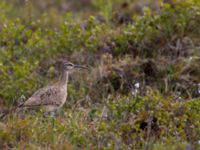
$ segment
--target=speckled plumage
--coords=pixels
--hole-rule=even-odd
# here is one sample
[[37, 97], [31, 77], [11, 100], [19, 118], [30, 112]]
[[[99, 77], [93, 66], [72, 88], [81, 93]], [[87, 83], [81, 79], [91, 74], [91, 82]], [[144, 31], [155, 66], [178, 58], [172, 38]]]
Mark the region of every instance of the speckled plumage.
[[55, 84], [55, 85], [45, 87], [45, 88], [40, 89], [33, 94], [22, 106], [25, 107], [34, 109], [35, 108], [41, 107], [47, 112], [54, 111], [63, 106], [66, 100], [67, 96], [67, 85], [65, 86], [60, 86], [59, 84]]
[[65, 102], [67, 97], [67, 91], [68, 75], [70, 71], [76, 68], [86, 68], [81, 66], [72, 64], [73, 63], [64, 63], [63, 65], [62, 74], [61, 78], [56, 84], [42, 88], [38, 90], [25, 102], [21, 105], [19, 106], [21, 107], [30, 109], [34, 109], [41, 108], [46, 112], [50, 112], [55, 111], [64, 105]]

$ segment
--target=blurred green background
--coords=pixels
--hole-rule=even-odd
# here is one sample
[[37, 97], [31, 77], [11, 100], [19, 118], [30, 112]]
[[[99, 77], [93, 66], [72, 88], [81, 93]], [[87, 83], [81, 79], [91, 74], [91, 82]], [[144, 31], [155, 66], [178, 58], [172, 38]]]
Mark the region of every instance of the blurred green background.
[[0, 113], [13, 108], [19, 103], [30, 96], [39, 88], [55, 82], [59, 78], [62, 61], [67, 60], [74, 63], [88, 66], [91, 70], [71, 74], [68, 89], [69, 96], [65, 105], [56, 119], [49, 118], [45, 120], [39, 112], [34, 115], [29, 114], [22, 118], [13, 113], [0, 122], [0, 148], [27, 149], [37, 149], [42, 148], [51, 149], [174, 149], [199, 148], [200, 122], [200, 92], [200, 44], [200, 32], [199, 28], [200, 22], [200, 2], [196, 0], [68, 0], [48, 0], [44, 1], [34, 0], [1, 0], [0, 5]]

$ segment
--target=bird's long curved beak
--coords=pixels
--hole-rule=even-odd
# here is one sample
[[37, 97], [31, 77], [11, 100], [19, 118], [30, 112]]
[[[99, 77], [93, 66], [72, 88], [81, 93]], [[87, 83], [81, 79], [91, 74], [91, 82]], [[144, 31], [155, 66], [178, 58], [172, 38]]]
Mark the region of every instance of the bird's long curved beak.
[[80, 65], [74, 65], [74, 69], [75, 68], [87, 69], [88, 70], [90, 68]]

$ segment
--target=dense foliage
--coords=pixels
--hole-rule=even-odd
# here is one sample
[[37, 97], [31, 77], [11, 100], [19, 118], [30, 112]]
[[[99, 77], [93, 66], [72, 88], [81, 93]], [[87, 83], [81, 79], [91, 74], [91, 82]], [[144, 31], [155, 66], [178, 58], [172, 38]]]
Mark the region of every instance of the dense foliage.
[[[200, 32], [199, 28], [200, 22], [200, 2], [196, 0], [178, 0], [170, 1], [154, 0], [153, 4], [145, 0], [141, 1], [126, 0], [83, 0], [67, 2], [63, 0], [49, 1], [30, 0], [24, 1], [9, 0], [0, 2], [0, 114], [9, 109], [11, 113], [0, 121], [0, 148], [29, 149], [75, 149], [79, 148], [94, 149], [184, 149], [198, 149], [200, 145], [200, 43]], [[44, 118], [40, 111], [33, 114], [27, 114], [22, 117], [11, 111], [16, 105], [33, 94], [35, 90], [55, 81], [59, 77], [60, 65], [64, 59], [74, 63], [87, 65], [90, 69], [89, 71], [75, 72], [71, 74], [68, 89], [68, 97], [65, 105], [55, 118]]]

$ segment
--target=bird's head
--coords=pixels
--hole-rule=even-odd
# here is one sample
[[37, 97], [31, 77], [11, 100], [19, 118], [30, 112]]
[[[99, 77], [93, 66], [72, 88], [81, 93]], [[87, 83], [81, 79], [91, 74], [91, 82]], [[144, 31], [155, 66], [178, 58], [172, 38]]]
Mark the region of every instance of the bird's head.
[[84, 69], [89, 69], [87, 67], [80, 65], [76, 65], [70, 62], [64, 62], [63, 65], [63, 70], [66, 71], [72, 71], [79, 68]]

